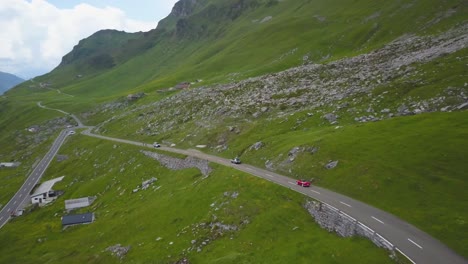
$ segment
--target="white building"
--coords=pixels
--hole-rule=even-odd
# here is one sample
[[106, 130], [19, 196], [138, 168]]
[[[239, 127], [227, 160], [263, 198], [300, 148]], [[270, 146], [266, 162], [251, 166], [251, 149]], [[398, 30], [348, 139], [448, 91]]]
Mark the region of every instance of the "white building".
[[4, 167], [8, 168], [17, 167], [20, 165], [20, 162], [0, 162], [0, 168]]
[[47, 181], [43, 182], [34, 192], [31, 196], [31, 200], [32, 204], [46, 204], [51, 202], [57, 198], [56, 192], [52, 189], [53, 185], [57, 182], [61, 181], [64, 177], [64, 176]]

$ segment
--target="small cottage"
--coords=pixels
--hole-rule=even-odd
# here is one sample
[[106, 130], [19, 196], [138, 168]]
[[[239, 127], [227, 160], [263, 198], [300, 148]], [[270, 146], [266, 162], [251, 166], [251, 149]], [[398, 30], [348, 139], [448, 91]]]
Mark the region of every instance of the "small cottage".
[[94, 222], [95, 218], [94, 213], [87, 213], [83, 214], [71, 215], [63, 216], [62, 219], [62, 226], [64, 227], [76, 225], [81, 224], [88, 224]]

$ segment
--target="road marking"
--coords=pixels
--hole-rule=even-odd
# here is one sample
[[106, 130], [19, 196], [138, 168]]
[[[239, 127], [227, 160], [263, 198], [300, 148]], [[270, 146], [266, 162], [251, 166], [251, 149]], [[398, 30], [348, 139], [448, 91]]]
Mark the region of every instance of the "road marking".
[[296, 183], [292, 182], [290, 182], [288, 181], [289, 184], [296, 185]]
[[415, 242], [408, 238], [409, 241], [421, 249], [424, 249], [422, 247]]
[[270, 174], [264, 174], [269, 177], [274, 178], [274, 176]]
[[384, 224], [384, 222], [373, 216], [371, 216], [373, 219], [381, 223], [382, 224]]
[[415, 262], [409, 257], [399, 249], [398, 248], [394, 248], [399, 252], [414, 264], [416, 264], [416, 262]]
[[248, 167], [245, 168], [250, 171], [254, 171], [254, 170]]
[[341, 201], [340, 202], [340, 203], [345, 205], [349, 207], [353, 207], [352, 206], [348, 204]]
[[31, 184], [31, 182], [29, 182], [28, 185], [29, 187]]
[[16, 204], [18, 202], [16, 201], [15, 200], [13, 204]]
[[315, 193], [320, 194], [320, 192], [314, 190], [310, 190], [310, 191]]
[[19, 197], [21, 198], [23, 195], [24, 194], [20, 194]]

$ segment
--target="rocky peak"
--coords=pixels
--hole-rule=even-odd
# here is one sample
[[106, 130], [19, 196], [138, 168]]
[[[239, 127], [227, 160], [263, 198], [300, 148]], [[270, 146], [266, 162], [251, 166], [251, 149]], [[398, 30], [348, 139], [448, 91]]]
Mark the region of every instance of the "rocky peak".
[[199, 1], [197, 0], [181, 0], [176, 3], [175, 4], [172, 10], [170, 15], [175, 16], [173, 17], [183, 18], [188, 16], [192, 14], [195, 9], [196, 6]]

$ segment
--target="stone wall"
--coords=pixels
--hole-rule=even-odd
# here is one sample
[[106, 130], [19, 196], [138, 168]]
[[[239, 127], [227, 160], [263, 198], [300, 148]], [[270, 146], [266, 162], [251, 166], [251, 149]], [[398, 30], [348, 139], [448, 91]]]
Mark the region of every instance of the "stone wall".
[[342, 237], [361, 236], [370, 240], [379, 247], [385, 248], [394, 254], [395, 247], [387, 240], [370, 228], [343, 212], [325, 203], [313, 201], [307, 201], [304, 206], [322, 228], [324, 228], [331, 232], [335, 232]]

